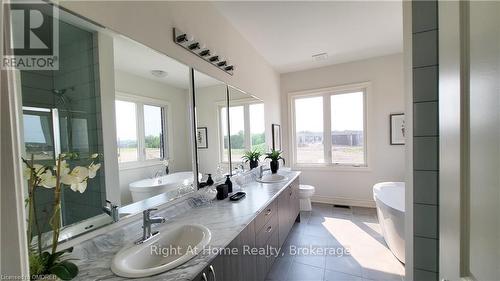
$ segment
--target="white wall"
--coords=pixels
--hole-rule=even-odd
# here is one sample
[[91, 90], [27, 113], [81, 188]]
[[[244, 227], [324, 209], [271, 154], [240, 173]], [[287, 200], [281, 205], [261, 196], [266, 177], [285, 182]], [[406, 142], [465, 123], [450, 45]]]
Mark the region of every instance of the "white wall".
[[[115, 70], [115, 89], [118, 95], [121, 92], [129, 95], [147, 97], [168, 102], [170, 107], [167, 109], [171, 111], [169, 115], [172, 119], [167, 121], [168, 130], [167, 134], [171, 134], [172, 138], [169, 144], [170, 158], [170, 172], [192, 171], [191, 145], [189, 133], [189, 114], [188, 91], [184, 89], [176, 88], [169, 85], [117, 70]], [[130, 203], [132, 199], [128, 187], [129, 183], [142, 179], [151, 177], [157, 170], [162, 169], [162, 165], [153, 166], [130, 169], [120, 169], [119, 174], [122, 205]]]
[[[63, 7], [103, 25], [113, 30], [129, 37], [199, 70], [219, 80], [239, 88], [250, 94], [257, 96], [265, 102], [266, 134], [266, 140], [270, 145], [271, 135], [271, 123], [280, 123], [280, 83], [278, 74], [251, 45], [217, 10], [210, 2], [185, 2], [151, 1], [145, 3], [141, 1], [59, 1]], [[221, 55], [227, 57], [231, 63], [235, 65], [234, 75], [230, 76], [180, 47], [173, 42], [172, 27], [177, 27], [193, 36]]]
[[403, 73], [403, 58], [402, 54], [388, 56], [296, 72], [281, 75], [283, 146], [288, 159], [291, 152], [289, 145], [288, 110], [288, 93], [292, 92], [336, 86], [369, 81], [371, 85], [367, 98], [367, 146], [369, 167], [368, 171], [342, 171], [330, 169], [304, 169], [301, 178], [301, 183], [315, 185], [316, 193], [314, 200], [333, 203], [366, 206], [373, 206], [372, 187], [375, 183], [383, 181], [405, 181], [405, 146], [391, 146], [389, 140], [389, 114], [405, 112], [405, 103]]

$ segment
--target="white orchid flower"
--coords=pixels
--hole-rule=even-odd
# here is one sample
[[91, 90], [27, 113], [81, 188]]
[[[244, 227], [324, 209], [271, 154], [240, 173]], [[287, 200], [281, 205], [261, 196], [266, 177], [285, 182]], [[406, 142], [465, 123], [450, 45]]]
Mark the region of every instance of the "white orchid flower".
[[94, 159], [98, 157], [100, 155], [97, 153], [95, 153], [91, 155], [91, 158]]
[[40, 177], [41, 181], [40, 180], [40, 185], [46, 188], [55, 188], [57, 179], [48, 168]]
[[87, 180], [89, 176], [89, 169], [85, 167], [77, 166], [70, 173], [61, 175], [61, 182], [66, 185], [69, 185], [72, 190], [74, 191], [78, 191], [82, 193], [86, 190], [87, 184]]
[[72, 175], [83, 180], [84, 179], [86, 179], [89, 175], [89, 170], [87, 167], [77, 166], [69, 173]]
[[95, 177], [98, 170], [100, 169], [101, 165], [100, 163], [97, 164], [91, 163], [88, 168], [88, 177], [91, 179]]
[[[61, 167], [60, 168], [60, 172], [61, 178], [64, 174], [65, 175], [69, 174], [71, 170], [70, 171], [69, 164], [64, 160], [60, 162]], [[57, 171], [57, 166], [54, 166], [54, 171]]]
[[84, 181], [73, 183], [75, 184], [70, 185], [70, 188], [74, 191], [76, 192], [77, 191], [81, 193], [82, 193], [86, 190], [87, 186], [87, 180], [82, 180]]

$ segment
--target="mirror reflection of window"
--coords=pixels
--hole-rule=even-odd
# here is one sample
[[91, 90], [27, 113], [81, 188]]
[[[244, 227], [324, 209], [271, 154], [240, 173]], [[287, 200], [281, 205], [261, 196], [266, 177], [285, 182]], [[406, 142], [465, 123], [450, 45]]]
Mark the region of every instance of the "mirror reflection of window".
[[[258, 150], [262, 152], [266, 152], [265, 131], [264, 108], [263, 103], [254, 98], [249, 99], [250, 96], [245, 95], [233, 101], [234, 105], [229, 107], [229, 112], [231, 156], [231, 162], [235, 164], [241, 163], [244, 152], [250, 150]], [[227, 155], [228, 144], [227, 137], [227, 124], [221, 124], [220, 132], [223, 134], [220, 138], [225, 140], [221, 148], [223, 151], [223, 162], [229, 162]], [[220, 107], [221, 120], [225, 120], [226, 112], [227, 107]], [[239, 96], [244, 94], [238, 92]]]
[[238, 161], [243, 156], [246, 146], [245, 121], [244, 106], [233, 106], [229, 108], [230, 124], [230, 134], [231, 156], [234, 161]]
[[148, 105], [144, 105], [144, 120], [145, 142], [145, 160], [158, 159], [162, 159], [164, 156], [164, 147], [163, 140], [164, 136], [163, 123], [163, 111], [161, 107], [157, 106]]
[[48, 109], [46, 112], [41, 111], [39, 112], [30, 111], [30, 112], [25, 111], [23, 115], [24, 139], [26, 154], [29, 155], [33, 154], [35, 160], [50, 160], [54, 159], [54, 147], [52, 139], [52, 122], [50, 113]]
[[115, 106], [116, 108], [116, 116], [117, 138], [118, 158], [120, 163], [127, 162], [138, 161], [137, 131], [137, 127], [135, 125], [137, 121], [136, 112], [136, 107], [135, 103], [126, 101], [116, 100]]
[[264, 103], [259, 103], [257, 104], [252, 104], [249, 106], [250, 124], [251, 144], [252, 150], [258, 150], [262, 152], [266, 152], [265, 135], [265, 131], [264, 108]]

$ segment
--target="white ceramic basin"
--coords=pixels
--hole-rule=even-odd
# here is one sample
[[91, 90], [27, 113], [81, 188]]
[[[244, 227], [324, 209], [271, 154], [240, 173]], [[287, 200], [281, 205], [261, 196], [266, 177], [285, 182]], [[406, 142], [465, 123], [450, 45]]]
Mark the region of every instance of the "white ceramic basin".
[[262, 178], [257, 178], [257, 181], [263, 183], [274, 183], [281, 182], [287, 180], [287, 177], [277, 174], [265, 174], [267, 175], [263, 175]]
[[114, 257], [111, 264], [111, 270], [117, 275], [129, 278], [135, 278], [155, 275], [172, 269], [186, 262], [200, 253], [209, 242], [211, 238], [211, 234], [209, 229], [202, 225], [195, 224], [183, 225], [160, 233], [143, 243], [138, 245], [133, 244], [126, 247], [119, 251]]
[[137, 202], [166, 192], [173, 191], [177, 189], [182, 185], [189, 185], [193, 183], [193, 172], [188, 171], [186, 172], [179, 172], [151, 179], [145, 179], [134, 182], [129, 184], [129, 188], [131, 192], [133, 202]]

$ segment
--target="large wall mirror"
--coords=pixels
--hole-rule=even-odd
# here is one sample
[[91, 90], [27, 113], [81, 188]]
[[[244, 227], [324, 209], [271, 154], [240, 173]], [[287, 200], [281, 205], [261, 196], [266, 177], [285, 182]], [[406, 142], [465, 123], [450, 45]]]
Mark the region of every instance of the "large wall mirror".
[[202, 177], [201, 181], [206, 181], [210, 174], [215, 182], [222, 180], [229, 171], [229, 151], [227, 101], [227, 88], [226, 84], [198, 71], [194, 71], [194, 96], [196, 112], [196, 126], [195, 130], [196, 136], [196, 141], [198, 170]]
[[242, 160], [246, 151], [258, 151], [262, 153], [266, 152], [264, 113], [264, 105], [263, 101], [234, 87], [225, 84], [199, 71], [194, 71], [194, 96], [196, 112], [196, 126], [195, 133], [196, 137], [197, 159], [198, 170], [202, 176], [200, 182], [206, 182], [209, 174], [215, 182], [222, 181], [225, 175], [230, 175], [249, 170], [249, 163]]
[[[48, 167], [39, 171], [56, 174], [52, 167], [60, 161], [62, 179], [61, 192], [57, 197], [52, 183], [38, 182], [35, 188], [30, 188], [29, 180], [26, 181], [26, 198], [32, 200], [32, 207], [27, 213], [31, 214], [35, 227], [30, 235], [42, 238], [44, 244], [50, 244], [51, 226], [55, 220], [62, 228], [59, 240], [67, 239], [182, 196], [196, 190], [193, 173], [193, 157], [194, 137], [192, 133], [192, 97], [190, 89], [190, 67], [123, 36], [87, 22], [61, 10], [59, 14], [59, 69], [52, 71], [23, 70], [18, 72], [19, 76], [17, 88], [22, 105], [19, 109], [25, 165], [35, 167]], [[54, 215], [54, 204], [60, 202], [60, 211]]]
[[[22, 157], [26, 166], [26, 199], [30, 201], [28, 213], [35, 228], [29, 233], [31, 239], [40, 237], [44, 246], [50, 245], [54, 222], [61, 226], [59, 241], [68, 239], [181, 197], [196, 191], [210, 173], [216, 182], [229, 175], [248, 169], [248, 164], [242, 161], [243, 154], [250, 150], [266, 151], [263, 101], [187, 66], [138, 42], [60, 10], [59, 15], [59, 70], [18, 70], [17, 91], [22, 105], [19, 109], [23, 148]], [[61, 186], [52, 180], [56, 174], [60, 174]], [[32, 185], [29, 178], [35, 177], [41, 179]], [[39, 174], [29, 173], [29, 167], [33, 167]], [[54, 202], [61, 205], [55, 213]]]
[[[262, 154], [267, 151], [265, 132], [264, 105], [263, 101], [255, 97], [236, 88], [229, 86], [228, 91], [229, 95], [230, 141], [231, 153], [230, 151], [233, 173], [242, 171], [249, 169], [249, 163], [241, 158], [249, 151], [256, 151]], [[263, 160], [262, 156], [259, 160]]]

